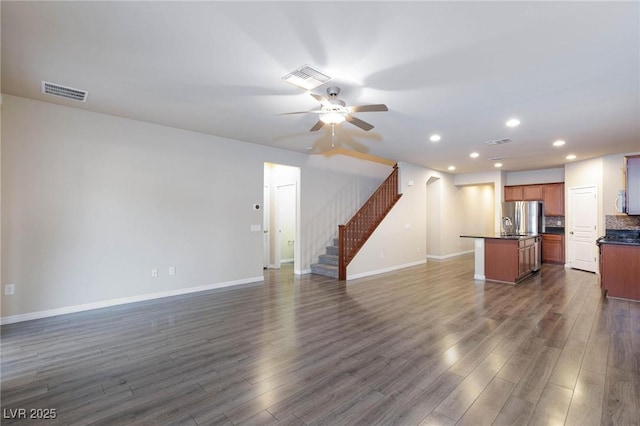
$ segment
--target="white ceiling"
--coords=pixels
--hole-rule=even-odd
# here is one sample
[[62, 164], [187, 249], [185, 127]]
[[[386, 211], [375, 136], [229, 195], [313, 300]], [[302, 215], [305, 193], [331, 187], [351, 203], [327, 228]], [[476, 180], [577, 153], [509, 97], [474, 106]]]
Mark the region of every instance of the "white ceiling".
[[[148, 2], [2, 2], [2, 92], [98, 112], [302, 152], [331, 149], [331, 127], [309, 132], [318, 119], [316, 114], [277, 115], [284, 112], [316, 109], [319, 103], [306, 92], [283, 81], [280, 77], [307, 63], [328, 73], [335, 79], [313, 91], [324, 96], [326, 87], [336, 85], [342, 89], [340, 96], [349, 105], [385, 103], [390, 111], [353, 114], [376, 126], [368, 133], [346, 122], [336, 127], [335, 145], [396, 161], [406, 161], [443, 171], [455, 164], [457, 173], [493, 170], [493, 157], [504, 157], [504, 171], [561, 167], [571, 152], [580, 160], [609, 154], [640, 151], [640, 2]], [[40, 92], [42, 80], [90, 91], [86, 104], [57, 98]], [[509, 144], [488, 147], [486, 140], [512, 138]], [[504, 123], [513, 116], [523, 123], [516, 129], [507, 128]], [[433, 132], [443, 136], [439, 144], [428, 141]], [[560, 149], [550, 145], [558, 138], [567, 143]], [[468, 158], [472, 150], [480, 153], [479, 159]]]

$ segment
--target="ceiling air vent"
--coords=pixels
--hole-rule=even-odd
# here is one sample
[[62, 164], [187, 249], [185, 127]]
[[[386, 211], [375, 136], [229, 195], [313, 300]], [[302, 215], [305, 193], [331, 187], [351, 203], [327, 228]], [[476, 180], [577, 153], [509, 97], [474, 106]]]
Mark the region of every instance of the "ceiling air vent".
[[512, 142], [512, 140], [508, 138], [502, 138], [504, 139], [500, 139], [488, 141], [484, 142], [488, 145], [499, 145], [508, 143]]
[[312, 90], [329, 81], [333, 78], [319, 70], [309, 65], [303, 65], [303, 66], [282, 77], [282, 79], [289, 83], [307, 90]]
[[42, 81], [42, 91], [43, 93], [74, 100], [82, 102], [86, 102], [88, 92], [83, 90], [68, 87], [44, 81]]

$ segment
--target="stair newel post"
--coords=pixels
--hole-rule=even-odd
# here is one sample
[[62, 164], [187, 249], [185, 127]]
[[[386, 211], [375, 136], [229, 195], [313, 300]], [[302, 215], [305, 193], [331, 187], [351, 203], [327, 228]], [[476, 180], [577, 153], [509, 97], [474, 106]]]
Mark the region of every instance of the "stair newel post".
[[345, 225], [339, 225], [338, 230], [338, 280], [346, 280], [346, 274], [345, 251], [346, 240], [345, 229]]

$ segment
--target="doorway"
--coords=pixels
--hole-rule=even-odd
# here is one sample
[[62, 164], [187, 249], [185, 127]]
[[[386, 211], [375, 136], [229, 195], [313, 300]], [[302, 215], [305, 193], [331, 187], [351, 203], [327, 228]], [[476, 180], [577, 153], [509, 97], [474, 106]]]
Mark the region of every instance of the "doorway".
[[569, 211], [568, 226], [569, 230], [568, 241], [568, 251], [569, 267], [579, 269], [591, 272], [596, 272], [597, 268], [597, 247], [595, 243], [597, 238], [597, 221], [598, 215], [597, 188], [593, 186], [578, 188], [571, 188], [569, 191]]
[[263, 243], [263, 267], [271, 269], [280, 269], [282, 264], [292, 264], [294, 273], [300, 274], [299, 258], [300, 260], [299, 238], [300, 234], [299, 223], [300, 168], [270, 163], [264, 163], [264, 203], [265, 209], [263, 219], [264, 238]]

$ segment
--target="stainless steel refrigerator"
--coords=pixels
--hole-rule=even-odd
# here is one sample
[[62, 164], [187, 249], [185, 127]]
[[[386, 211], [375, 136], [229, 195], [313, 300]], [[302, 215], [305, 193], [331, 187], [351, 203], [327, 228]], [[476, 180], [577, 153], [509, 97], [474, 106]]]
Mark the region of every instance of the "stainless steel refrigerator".
[[535, 265], [533, 269], [535, 271], [540, 270], [541, 260], [541, 234], [545, 231], [544, 210], [543, 203], [538, 201], [515, 201], [511, 202], [502, 202], [502, 234], [506, 236], [522, 236], [537, 235], [535, 242]]
[[502, 202], [502, 233], [505, 235], [519, 235], [542, 234], [544, 231], [544, 211], [542, 202], [536, 201], [515, 201], [511, 202]]

